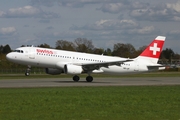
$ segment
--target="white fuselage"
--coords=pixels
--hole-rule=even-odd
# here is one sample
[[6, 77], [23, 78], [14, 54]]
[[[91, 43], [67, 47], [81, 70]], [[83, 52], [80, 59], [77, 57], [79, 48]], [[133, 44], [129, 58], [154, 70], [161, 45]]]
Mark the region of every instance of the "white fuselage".
[[[64, 65], [67, 64], [71, 64], [80, 65], [80, 66], [84, 64], [99, 63], [107, 62], [120, 61], [127, 60], [127, 58], [115, 57], [100, 55], [90, 54], [77, 52], [65, 51], [63, 50], [47, 49], [35, 47], [20, 47], [22, 48], [17, 48], [15, 52], [12, 52], [7, 55], [7, 59], [11, 61], [19, 64], [35, 66], [47, 68], [64, 69]], [[111, 65], [103, 67], [101, 67], [97, 70], [93, 70], [92, 73], [99, 73], [112, 74], [131, 73], [144, 72], [148, 71], [148, 69], [146, 65], [149, 64], [147, 61], [139, 59], [132, 59], [132, 61], [126, 62], [122, 63], [124, 64], [116, 65]]]

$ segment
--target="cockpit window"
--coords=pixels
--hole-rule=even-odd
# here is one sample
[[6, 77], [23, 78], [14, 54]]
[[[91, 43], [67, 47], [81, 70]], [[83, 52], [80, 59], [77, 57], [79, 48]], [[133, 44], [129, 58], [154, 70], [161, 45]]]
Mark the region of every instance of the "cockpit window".
[[23, 50], [14, 50], [14, 52], [23, 53]]

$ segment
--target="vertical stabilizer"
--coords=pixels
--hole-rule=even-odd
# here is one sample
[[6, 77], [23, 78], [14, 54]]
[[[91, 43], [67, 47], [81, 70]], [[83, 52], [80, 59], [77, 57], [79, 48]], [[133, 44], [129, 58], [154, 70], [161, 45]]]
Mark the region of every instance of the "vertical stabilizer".
[[151, 62], [155, 64], [157, 63], [163, 48], [163, 47], [166, 37], [162, 36], [157, 36], [148, 46], [139, 56], [138, 59], [150, 60]]

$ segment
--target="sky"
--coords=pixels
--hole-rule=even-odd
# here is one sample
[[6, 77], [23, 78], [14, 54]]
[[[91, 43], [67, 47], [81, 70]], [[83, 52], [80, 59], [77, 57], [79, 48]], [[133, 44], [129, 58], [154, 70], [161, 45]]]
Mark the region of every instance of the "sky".
[[52, 47], [55, 47], [56, 40], [65, 40], [73, 42], [77, 38], [85, 38], [92, 41], [93, 45], [98, 48], [102, 48], [106, 49], [109, 48], [113, 49], [114, 44], [119, 43], [130, 43], [137, 49], [142, 46], [147, 45], [155, 38], [160, 35], [162, 36], [166, 36], [166, 40], [164, 48], [170, 48], [176, 53], [180, 53], [180, 0], [119, 0], [0, 0], [0, 45], [4, 45], [9, 44], [12, 49], [19, 47], [22, 45], [33, 45], [35, 46], [46, 43]]

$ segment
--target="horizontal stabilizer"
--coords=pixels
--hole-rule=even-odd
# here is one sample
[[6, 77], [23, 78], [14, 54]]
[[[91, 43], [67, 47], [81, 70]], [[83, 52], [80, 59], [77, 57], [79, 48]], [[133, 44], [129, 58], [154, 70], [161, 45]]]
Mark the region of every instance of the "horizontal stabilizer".
[[147, 67], [149, 71], [160, 70], [164, 70], [165, 68], [165, 66], [158, 64], [156, 65], [148, 65]]

